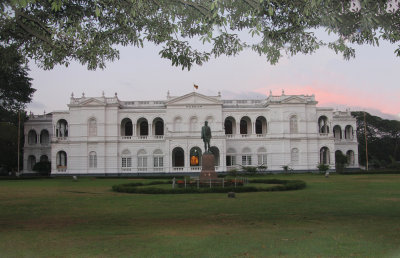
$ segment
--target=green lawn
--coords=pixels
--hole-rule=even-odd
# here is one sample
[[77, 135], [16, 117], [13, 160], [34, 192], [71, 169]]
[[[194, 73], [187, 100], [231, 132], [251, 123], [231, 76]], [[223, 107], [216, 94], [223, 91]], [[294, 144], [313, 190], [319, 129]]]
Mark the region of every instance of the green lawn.
[[400, 175], [331, 175], [330, 179], [320, 175], [271, 175], [266, 178], [299, 179], [308, 183], [305, 190], [281, 192], [239, 193], [236, 199], [229, 199], [226, 194], [147, 195], [115, 193], [111, 191], [111, 185], [132, 182], [136, 179], [103, 179], [81, 178], [76, 183], [69, 178], [0, 181], [0, 257], [85, 257], [89, 256], [106, 257], [114, 256], [149, 257], [294, 257], [400, 257]]

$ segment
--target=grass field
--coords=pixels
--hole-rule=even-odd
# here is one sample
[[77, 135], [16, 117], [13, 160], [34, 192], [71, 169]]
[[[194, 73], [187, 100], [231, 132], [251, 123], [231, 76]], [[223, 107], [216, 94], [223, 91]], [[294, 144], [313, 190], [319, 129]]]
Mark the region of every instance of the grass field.
[[319, 175], [304, 174], [300, 175], [272, 175], [265, 178], [300, 179], [308, 184], [305, 190], [281, 192], [239, 193], [236, 199], [230, 199], [224, 194], [149, 195], [116, 193], [111, 191], [111, 186], [119, 183], [134, 182], [135, 179], [105, 179], [79, 178], [77, 183], [68, 178], [0, 181], [0, 257], [93, 257], [227, 257], [365, 257], [400, 257], [400, 175], [331, 175], [330, 179]]

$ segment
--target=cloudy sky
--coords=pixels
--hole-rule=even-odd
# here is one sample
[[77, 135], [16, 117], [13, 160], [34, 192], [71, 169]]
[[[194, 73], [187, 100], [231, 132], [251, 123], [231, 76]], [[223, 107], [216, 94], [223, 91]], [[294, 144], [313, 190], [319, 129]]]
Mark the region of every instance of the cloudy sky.
[[121, 59], [109, 64], [105, 70], [88, 71], [86, 67], [74, 62], [68, 68], [59, 66], [52, 70], [45, 71], [37, 67], [34, 62], [30, 63], [30, 75], [33, 79], [33, 87], [37, 90], [28, 109], [36, 114], [66, 109], [72, 92], [79, 97], [84, 92], [86, 96], [101, 96], [102, 92], [111, 97], [116, 91], [120, 100], [165, 100], [168, 89], [173, 96], [182, 95], [193, 91], [193, 82], [200, 86], [198, 92], [208, 95], [217, 95], [220, 90], [223, 99], [242, 98], [266, 98], [270, 90], [278, 96], [284, 88], [286, 94], [315, 94], [319, 106], [330, 106], [342, 110], [348, 107], [352, 110], [366, 110], [390, 118], [400, 119], [400, 89], [399, 84], [400, 58], [394, 55], [395, 46], [382, 41], [379, 47], [356, 46], [356, 58], [347, 61], [329, 49], [322, 48], [312, 55], [298, 55], [291, 57], [283, 57], [277, 65], [269, 65], [265, 58], [251, 51], [246, 51], [235, 57], [221, 57], [210, 61], [202, 66], [195, 66], [189, 71], [183, 71], [178, 67], [172, 67], [170, 61], [161, 59], [158, 53], [161, 48], [151, 45], [140, 48], [128, 47], [120, 49]]

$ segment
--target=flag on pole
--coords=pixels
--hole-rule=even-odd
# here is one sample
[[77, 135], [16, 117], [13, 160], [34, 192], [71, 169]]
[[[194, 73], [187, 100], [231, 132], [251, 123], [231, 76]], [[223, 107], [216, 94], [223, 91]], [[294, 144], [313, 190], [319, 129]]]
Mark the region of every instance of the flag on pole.
[[198, 85], [194, 84], [193, 85], [196, 90], [198, 89]]

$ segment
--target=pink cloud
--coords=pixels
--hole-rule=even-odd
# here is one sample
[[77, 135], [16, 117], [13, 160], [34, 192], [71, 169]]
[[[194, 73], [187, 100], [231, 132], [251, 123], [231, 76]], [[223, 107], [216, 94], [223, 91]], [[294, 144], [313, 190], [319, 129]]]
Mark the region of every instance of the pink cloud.
[[372, 93], [344, 86], [320, 84], [315, 82], [311, 85], [272, 85], [267, 88], [261, 88], [254, 90], [259, 93], [268, 94], [271, 89], [274, 95], [280, 95], [283, 88], [286, 95], [295, 95], [299, 94], [310, 95], [314, 94], [316, 99], [320, 105], [335, 104], [350, 106], [356, 106], [377, 109], [384, 113], [396, 115], [400, 113], [400, 101], [398, 101], [392, 96], [381, 96], [376, 92]]

